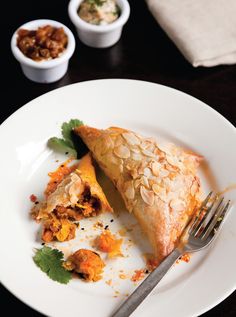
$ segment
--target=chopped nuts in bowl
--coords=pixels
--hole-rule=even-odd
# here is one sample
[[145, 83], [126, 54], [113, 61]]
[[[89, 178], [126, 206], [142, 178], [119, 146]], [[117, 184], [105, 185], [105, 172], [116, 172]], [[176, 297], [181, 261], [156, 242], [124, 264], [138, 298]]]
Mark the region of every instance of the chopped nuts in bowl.
[[65, 74], [68, 68], [68, 63], [75, 49], [75, 40], [71, 31], [64, 25], [56, 21], [44, 19], [46, 20], [34, 20], [23, 25], [12, 35], [11, 46], [12, 52], [15, 57], [20, 63], [23, 72], [27, 78], [33, 81], [41, 83], [49, 83], [54, 82], [62, 78]]

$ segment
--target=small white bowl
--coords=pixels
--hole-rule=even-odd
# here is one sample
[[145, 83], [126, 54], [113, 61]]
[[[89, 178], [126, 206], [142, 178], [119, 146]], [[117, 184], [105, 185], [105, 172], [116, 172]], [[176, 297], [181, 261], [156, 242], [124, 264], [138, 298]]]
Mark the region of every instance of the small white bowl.
[[113, 45], [120, 39], [122, 31], [124, 25], [127, 21], [129, 17], [130, 13], [130, 8], [129, 4], [127, 0], [117, 0], [117, 4], [121, 11], [121, 13], [117, 20], [109, 24], [105, 25], [97, 25], [91, 24], [87, 22], [80, 18], [77, 12], [80, 5], [83, 0], [71, 0], [69, 4], [68, 9], [69, 16], [71, 20], [75, 26], [77, 30], [78, 35], [81, 41], [85, 44], [91, 47], [98, 48], [104, 48], [109, 47]]
[[[71, 31], [63, 24], [53, 20], [43, 19], [39, 19], [26, 23], [16, 30], [12, 37], [11, 42], [11, 46], [12, 52], [15, 57], [21, 65], [22, 70], [25, 76], [29, 79], [35, 82], [42, 83], [51, 83], [56, 81], [62, 78], [65, 74], [67, 72], [69, 60], [73, 53], [75, 49], [75, 40], [73, 35]], [[58, 28], [62, 26], [68, 38], [68, 42], [67, 46], [60, 56], [54, 59], [48, 60], [39, 61], [35, 61], [25, 56], [17, 46], [17, 34], [18, 30], [22, 28], [30, 30], [35, 30], [39, 27], [45, 26], [50, 25]]]

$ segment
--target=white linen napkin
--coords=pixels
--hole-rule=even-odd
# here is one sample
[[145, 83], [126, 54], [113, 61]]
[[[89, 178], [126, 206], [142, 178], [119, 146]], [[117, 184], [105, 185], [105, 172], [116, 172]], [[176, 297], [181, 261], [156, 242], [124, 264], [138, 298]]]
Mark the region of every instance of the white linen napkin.
[[208, 67], [223, 64], [232, 64], [236, 63], [236, 0], [146, 0], [146, 1], [151, 12], [160, 25], [189, 62], [195, 67], [200, 66]]

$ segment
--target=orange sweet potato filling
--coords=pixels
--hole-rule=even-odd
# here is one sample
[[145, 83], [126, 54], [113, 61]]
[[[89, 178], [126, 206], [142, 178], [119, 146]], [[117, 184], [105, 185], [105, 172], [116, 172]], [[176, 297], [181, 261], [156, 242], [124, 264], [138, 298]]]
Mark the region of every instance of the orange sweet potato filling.
[[80, 249], [75, 252], [75, 253], [71, 255], [63, 265], [67, 270], [72, 271], [77, 273], [79, 277], [87, 281], [92, 281], [94, 282], [99, 280], [102, 278], [101, 274], [103, 273], [103, 269], [105, 266], [104, 262], [102, 260], [99, 255], [95, 252], [87, 249]]
[[70, 240], [74, 238], [75, 237], [76, 225], [70, 222], [69, 220], [65, 219], [57, 219], [53, 214], [49, 219], [44, 222], [43, 227], [42, 236], [42, 240], [45, 242], [50, 242], [54, 240], [57, 240], [61, 242]]
[[108, 253], [108, 257], [110, 258], [118, 256], [122, 256], [121, 247], [122, 241], [124, 240], [120, 239], [116, 239], [115, 235], [112, 235], [110, 231], [108, 230], [104, 230], [101, 235], [97, 237], [95, 243], [98, 249], [99, 250], [103, 252]]
[[56, 207], [53, 212], [58, 218], [67, 218], [71, 220], [75, 220], [78, 221], [85, 217], [86, 218], [87, 217], [96, 216], [99, 211], [101, 208], [101, 204], [98, 198], [92, 196], [90, 190], [89, 186], [86, 186], [84, 191], [81, 195], [77, 203], [73, 208], [69, 207], [59, 206]]

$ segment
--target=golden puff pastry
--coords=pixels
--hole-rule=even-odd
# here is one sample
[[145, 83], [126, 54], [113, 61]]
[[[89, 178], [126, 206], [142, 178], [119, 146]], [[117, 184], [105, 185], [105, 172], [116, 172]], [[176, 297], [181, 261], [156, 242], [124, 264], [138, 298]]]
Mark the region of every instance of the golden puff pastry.
[[81, 218], [94, 216], [104, 211], [113, 211], [106, 198], [106, 197], [96, 179], [95, 171], [90, 153], [87, 153], [80, 161], [76, 167], [72, 168], [72, 172], [67, 175], [58, 182], [56, 187], [52, 191], [50, 185], [50, 192], [46, 191], [45, 194], [46, 197], [44, 201], [33, 207], [32, 212], [36, 220], [52, 218], [51, 213], [58, 219], [80, 220]]
[[129, 212], [133, 213], [146, 233], [154, 249], [158, 261], [162, 260], [172, 251], [186, 224], [200, 202], [200, 181], [196, 174], [201, 157], [192, 153], [189, 153], [173, 144], [166, 143], [160, 144], [156, 142], [153, 138], [146, 138], [128, 130], [120, 128], [114, 127], [104, 130], [100, 130], [86, 126], [75, 128], [75, 133], [81, 137], [92, 153], [95, 159], [104, 172], [113, 182], [122, 196]]

